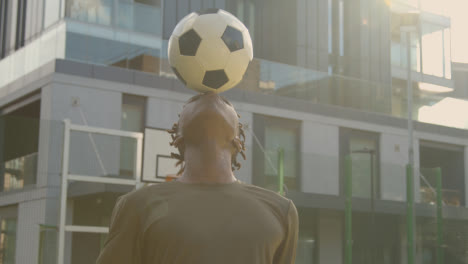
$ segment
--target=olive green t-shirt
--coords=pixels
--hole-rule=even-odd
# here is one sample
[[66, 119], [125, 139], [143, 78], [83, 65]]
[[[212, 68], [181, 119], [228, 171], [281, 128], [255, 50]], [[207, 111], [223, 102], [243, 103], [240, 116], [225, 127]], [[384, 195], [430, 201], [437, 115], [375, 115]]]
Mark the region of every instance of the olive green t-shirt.
[[108, 238], [97, 261], [98, 264], [291, 264], [295, 262], [299, 223], [297, 211], [293, 201], [273, 191], [239, 181], [228, 183], [187, 183], [176, 181], [171, 181], [141, 188], [120, 197], [113, 211]]

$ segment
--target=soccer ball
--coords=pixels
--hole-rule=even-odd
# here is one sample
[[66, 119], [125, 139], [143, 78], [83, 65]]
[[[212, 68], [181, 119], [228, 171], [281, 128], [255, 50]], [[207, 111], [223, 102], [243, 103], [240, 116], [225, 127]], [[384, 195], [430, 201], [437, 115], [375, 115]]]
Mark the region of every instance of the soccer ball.
[[168, 49], [168, 54], [169, 62], [176, 76], [189, 88], [201, 92], [212, 91], [218, 93], [225, 91], [233, 87], [240, 82], [253, 56], [252, 42], [248, 30], [241, 21], [227, 11], [220, 9], [208, 9], [201, 12], [193, 12], [183, 18], [176, 26], [169, 40]]

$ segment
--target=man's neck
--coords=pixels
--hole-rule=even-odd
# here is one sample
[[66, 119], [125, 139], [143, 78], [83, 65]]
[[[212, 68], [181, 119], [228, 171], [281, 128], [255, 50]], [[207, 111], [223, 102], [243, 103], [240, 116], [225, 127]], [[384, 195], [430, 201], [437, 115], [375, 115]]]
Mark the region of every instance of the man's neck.
[[215, 143], [211, 144], [207, 142], [203, 147], [187, 147], [184, 153], [185, 167], [184, 171], [179, 180], [186, 182], [196, 182], [229, 183], [236, 180], [231, 168], [231, 154], [229, 149], [221, 148], [217, 145]]

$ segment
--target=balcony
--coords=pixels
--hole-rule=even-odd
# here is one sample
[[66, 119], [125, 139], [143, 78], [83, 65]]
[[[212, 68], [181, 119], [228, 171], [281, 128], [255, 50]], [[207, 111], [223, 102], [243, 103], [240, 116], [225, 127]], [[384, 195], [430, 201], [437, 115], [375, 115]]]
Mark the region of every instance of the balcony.
[[4, 162], [4, 168], [2, 190], [7, 191], [18, 190], [30, 185], [34, 185], [36, 182], [37, 169], [38, 153], [36, 152], [17, 158]]

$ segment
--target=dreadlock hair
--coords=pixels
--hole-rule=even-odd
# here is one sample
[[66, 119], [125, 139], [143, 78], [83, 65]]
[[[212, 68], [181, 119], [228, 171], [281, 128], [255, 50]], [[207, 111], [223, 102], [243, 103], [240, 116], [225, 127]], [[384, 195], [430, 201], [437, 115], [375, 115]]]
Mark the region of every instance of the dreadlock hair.
[[[184, 139], [180, 134], [178, 122], [173, 124], [172, 129], [166, 131], [171, 134], [172, 142], [170, 142], [170, 145], [176, 147], [179, 153], [175, 153], [171, 152], [171, 157], [178, 160], [175, 166], [181, 166], [177, 174], [178, 175], [182, 174], [185, 168], [184, 159]], [[245, 135], [243, 127], [243, 124], [239, 122], [238, 125], [238, 136], [232, 140], [232, 144], [235, 149], [235, 153], [232, 155], [231, 162], [231, 167], [232, 171], [241, 169], [241, 164], [236, 160], [239, 153], [245, 161], [246, 159], [245, 152]], [[206, 92], [199, 94], [192, 97], [184, 104], [185, 105], [195, 101], [201, 97], [207, 94], [213, 92]], [[222, 96], [219, 97], [230, 106], [234, 107], [227, 99]], [[239, 113], [236, 117], [240, 118]], [[180, 113], [178, 116], [180, 117]]]

